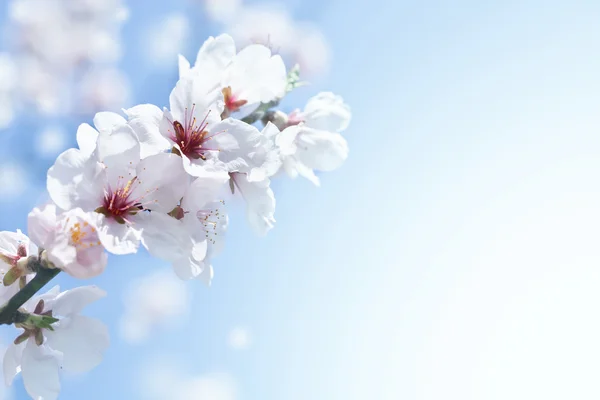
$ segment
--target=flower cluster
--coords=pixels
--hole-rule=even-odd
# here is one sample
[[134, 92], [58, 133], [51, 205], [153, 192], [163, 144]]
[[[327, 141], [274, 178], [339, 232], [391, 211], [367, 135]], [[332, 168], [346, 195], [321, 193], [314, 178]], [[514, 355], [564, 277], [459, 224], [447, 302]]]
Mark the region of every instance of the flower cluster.
[[[135, 253], [142, 246], [152, 255], [171, 264], [176, 275], [183, 280], [198, 278], [210, 284], [213, 274], [212, 260], [223, 248], [228, 221], [226, 197], [238, 196], [245, 202], [248, 222], [257, 234], [264, 235], [274, 227], [276, 203], [270, 180], [277, 176], [304, 177], [318, 185], [317, 171], [330, 171], [339, 167], [348, 155], [347, 143], [340, 133], [347, 128], [350, 118], [349, 108], [340, 97], [330, 93], [321, 93], [309, 100], [303, 110], [295, 110], [288, 114], [276, 109], [283, 97], [298, 84], [298, 68], [287, 71], [282, 59], [265, 46], [254, 44], [238, 50], [230, 35], [207, 39], [200, 49], [193, 65], [180, 55], [180, 77], [170, 95], [167, 108], [144, 103], [124, 110], [122, 115], [110, 112], [96, 113], [92, 125], [80, 124], [76, 135], [78, 147], [62, 152], [47, 173], [47, 189], [52, 202], [32, 211], [28, 220], [28, 237], [20, 232], [0, 232], [0, 256], [4, 286], [1, 295], [6, 303], [0, 310], [0, 323], [12, 324], [23, 330], [6, 353], [4, 363], [5, 380], [10, 383], [16, 373], [21, 372], [27, 392], [34, 398], [55, 399], [59, 389], [58, 372], [60, 367], [77, 372], [88, 370], [98, 363], [108, 343], [107, 331], [100, 322], [78, 315], [85, 305], [103, 296], [104, 292], [94, 287], [83, 287], [61, 293], [56, 289], [38, 297], [30, 297], [61, 270], [81, 280], [102, 274], [107, 264], [107, 252], [117, 255]], [[260, 120], [262, 129], [255, 126]]]

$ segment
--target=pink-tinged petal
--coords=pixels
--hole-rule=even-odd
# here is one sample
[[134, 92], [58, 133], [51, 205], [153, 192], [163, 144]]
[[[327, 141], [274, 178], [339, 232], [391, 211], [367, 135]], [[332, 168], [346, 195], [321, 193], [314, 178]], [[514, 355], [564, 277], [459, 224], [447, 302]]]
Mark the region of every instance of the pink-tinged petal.
[[109, 345], [109, 336], [107, 327], [98, 320], [78, 315], [74, 315], [66, 320], [61, 320], [59, 326], [53, 331], [46, 331], [47, 340], [46, 344], [53, 349], [63, 353], [63, 360], [62, 364], [65, 370], [76, 373], [81, 373], [86, 372], [97, 366], [102, 361], [103, 355]]
[[73, 209], [61, 215], [58, 227], [45, 247], [49, 260], [58, 268], [79, 279], [87, 279], [98, 275], [104, 271], [108, 257], [101, 244], [97, 229], [97, 223], [100, 219], [100, 214], [94, 212], [86, 213], [79, 209]]
[[94, 151], [96, 147], [96, 143], [98, 136], [98, 131], [88, 124], [84, 123], [79, 126], [76, 134], [76, 138], [78, 146], [83, 155], [90, 156]]
[[27, 230], [30, 238], [40, 246], [45, 248], [52, 233], [56, 230], [57, 226], [56, 206], [53, 204], [48, 204], [43, 209], [35, 208], [28, 214], [28, 228]]
[[53, 315], [58, 316], [72, 316], [78, 314], [88, 305], [106, 296], [106, 292], [96, 286], [84, 286], [65, 291], [57, 295], [52, 305]]
[[306, 126], [315, 129], [333, 132], [341, 132], [347, 128], [351, 119], [351, 111], [348, 105], [344, 103], [342, 98], [330, 92], [322, 92], [312, 98], [308, 101], [303, 113], [305, 118]]
[[25, 388], [28, 394], [35, 399], [52, 400], [57, 399], [60, 389], [59, 373], [61, 354], [51, 349], [44, 345], [38, 347], [33, 340], [28, 340], [22, 355], [22, 359], [21, 372]]
[[14, 378], [21, 370], [21, 363], [23, 350], [25, 347], [25, 342], [18, 345], [12, 344], [7, 348], [3, 360], [3, 367], [4, 379], [6, 386], [10, 386], [13, 382]]
[[136, 215], [136, 224], [142, 228], [142, 243], [152, 256], [171, 262], [180, 259], [190, 252], [192, 245], [188, 232], [184, 229], [182, 221], [176, 219], [166, 214], [155, 212], [145, 213]]

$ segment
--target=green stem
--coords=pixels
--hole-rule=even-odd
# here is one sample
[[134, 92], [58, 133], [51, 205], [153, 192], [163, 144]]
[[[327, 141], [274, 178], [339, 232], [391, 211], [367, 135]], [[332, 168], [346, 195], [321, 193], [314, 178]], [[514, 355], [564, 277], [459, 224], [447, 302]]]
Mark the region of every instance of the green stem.
[[242, 121], [249, 124], [252, 124], [262, 118], [268, 110], [278, 105], [280, 100], [279, 98], [268, 103], [263, 103], [251, 114], [243, 118], [242, 117]]
[[0, 324], [10, 324], [14, 323], [19, 309], [22, 306], [51, 280], [60, 273], [60, 269], [56, 268], [52, 269], [40, 267], [35, 277], [18, 292], [3, 306], [0, 309]]

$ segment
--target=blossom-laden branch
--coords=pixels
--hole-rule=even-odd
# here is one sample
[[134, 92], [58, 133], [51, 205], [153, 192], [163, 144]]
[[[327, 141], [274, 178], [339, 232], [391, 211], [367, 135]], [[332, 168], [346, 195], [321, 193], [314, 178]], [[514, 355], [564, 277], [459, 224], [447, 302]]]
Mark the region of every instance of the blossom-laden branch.
[[[176, 275], [183, 280], [200, 279], [209, 284], [213, 276], [212, 260], [223, 249], [228, 220], [225, 196], [239, 196], [245, 203], [248, 223], [257, 234], [264, 235], [274, 228], [276, 202], [270, 179], [286, 175], [292, 178], [302, 176], [318, 186], [320, 182], [314, 171], [331, 171], [340, 167], [348, 156], [348, 144], [341, 134], [350, 123], [350, 110], [341, 97], [329, 92], [320, 93], [310, 99], [303, 110], [296, 109], [289, 114], [277, 109], [287, 93], [301, 85], [298, 65], [288, 71], [281, 57], [263, 45], [250, 45], [238, 51], [231, 36], [225, 34], [210, 38], [202, 45], [193, 66], [182, 56], [179, 60], [179, 79], [168, 98], [168, 108], [145, 103], [125, 110], [123, 115], [101, 111], [93, 117], [93, 125], [81, 124], [76, 135], [78, 147], [61, 153], [47, 174], [47, 189], [51, 202], [29, 213], [27, 236], [19, 232], [0, 232], [0, 272], [4, 274], [0, 295], [0, 324], [11, 324], [22, 330], [4, 356], [4, 378], [8, 384], [21, 371], [26, 390], [34, 399], [55, 400], [60, 390], [59, 373], [61, 368], [76, 372], [88, 371], [100, 362], [108, 344], [108, 331], [101, 322], [79, 315], [84, 306], [104, 296], [104, 292], [94, 287], [81, 287], [60, 293], [58, 286], [39, 296], [35, 294], [62, 270], [75, 279], [89, 279], [104, 272], [109, 253], [120, 255], [136, 253], [141, 245], [153, 256], [170, 263]], [[262, 131], [252, 124], [260, 120], [264, 124]]]

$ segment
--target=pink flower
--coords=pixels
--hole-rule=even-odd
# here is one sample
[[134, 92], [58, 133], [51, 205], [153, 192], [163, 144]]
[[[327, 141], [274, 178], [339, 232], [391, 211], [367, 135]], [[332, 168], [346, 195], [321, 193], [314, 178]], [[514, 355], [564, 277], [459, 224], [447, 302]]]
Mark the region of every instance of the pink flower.
[[43, 248], [46, 259], [53, 264], [75, 278], [86, 279], [99, 275], [104, 271], [107, 261], [107, 255], [100, 241], [96, 227], [97, 213], [86, 213], [77, 208], [61, 214], [57, 214], [56, 205], [50, 204], [41, 209], [36, 208], [28, 215], [28, 231], [33, 240]]

